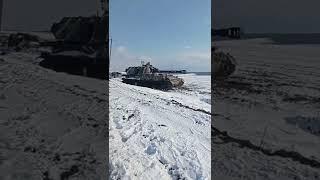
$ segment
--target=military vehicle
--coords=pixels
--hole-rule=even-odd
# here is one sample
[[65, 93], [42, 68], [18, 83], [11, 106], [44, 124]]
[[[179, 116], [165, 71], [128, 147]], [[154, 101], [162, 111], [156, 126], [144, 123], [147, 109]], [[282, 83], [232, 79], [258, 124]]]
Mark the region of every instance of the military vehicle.
[[38, 36], [26, 33], [14, 33], [9, 35], [7, 41], [7, 45], [8, 49], [14, 49], [15, 51], [19, 51], [25, 49], [27, 49], [33, 47], [39, 47], [40, 43], [40, 39]]
[[228, 53], [225, 53], [220, 51], [216, 51], [216, 49], [213, 49], [213, 67], [212, 69], [214, 78], [218, 80], [219, 79], [224, 79], [228, 77], [235, 72], [237, 63], [236, 62], [235, 58]]
[[[225, 79], [235, 72], [237, 64], [237, 63], [234, 57], [228, 53], [221, 51], [216, 47], [212, 46], [211, 50], [212, 54], [213, 61], [212, 62], [212, 70], [213, 76], [215, 80]], [[220, 37], [226, 37], [234, 39], [239, 39], [240, 37], [240, 28], [229, 28], [231, 29], [214, 30], [213, 28], [212, 33], [212, 41], [213, 43], [215, 37], [219, 36]]]
[[173, 75], [171, 74], [161, 73], [160, 74], [158, 69], [154, 67], [149, 62], [136, 67], [130, 67], [126, 69], [126, 73], [127, 73], [123, 79], [122, 77], [123, 82], [128, 84], [147, 87], [158, 89], [168, 90], [171, 89], [181, 87], [184, 83], [183, 79]]
[[52, 42], [46, 42], [48, 46], [52, 46], [52, 52], [45, 52], [40, 55], [44, 60], [40, 62], [41, 66], [52, 69], [57, 71], [61, 71], [77, 75], [81, 75], [103, 79], [107, 79], [109, 75], [108, 72], [109, 67], [108, 44], [108, 9], [106, 6], [107, 1], [102, 1], [102, 16], [97, 15], [90, 17], [64, 17], [60, 22], [52, 24], [51, 30], [56, 40]]

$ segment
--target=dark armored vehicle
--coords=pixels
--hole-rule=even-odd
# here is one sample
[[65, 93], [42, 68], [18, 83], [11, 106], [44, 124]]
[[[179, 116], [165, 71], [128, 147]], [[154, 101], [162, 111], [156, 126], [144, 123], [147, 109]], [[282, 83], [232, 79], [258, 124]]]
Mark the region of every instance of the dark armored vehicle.
[[[237, 63], [234, 57], [228, 53], [218, 50], [218, 48], [214, 46], [213, 45], [211, 49], [213, 61], [212, 62], [212, 73], [215, 80], [223, 79], [227, 78], [232, 74], [234, 73], [236, 69]], [[229, 28], [231, 29], [220, 30], [216, 30], [212, 29], [212, 44], [214, 44], [214, 38], [217, 36], [222, 37], [227, 36], [233, 38], [239, 39], [240, 37], [240, 29], [236, 28]], [[235, 37], [232, 36], [235, 35]]]
[[140, 66], [134, 67], [130, 67], [126, 69], [126, 73], [127, 73], [124, 78], [122, 78], [123, 82], [129, 84], [147, 87], [166, 90], [178, 87], [181, 87], [184, 83], [183, 79], [176, 76], [169, 74], [161, 73], [160, 74], [158, 69], [154, 67], [148, 62], [147, 64]]
[[102, 16], [82, 17], [64, 17], [59, 23], [54, 23], [50, 30], [55, 37], [55, 41], [51, 42], [47, 42], [48, 46], [52, 47], [52, 52], [45, 52], [40, 56], [45, 59], [39, 64], [42, 66], [48, 68], [73, 74], [80, 75], [103, 79], [107, 79], [109, 75], [108, 72], [109, 67], [108, 44], [108, 17], [108, 9], [104, 8]]
[[213, 54], [213, 66], [212, 70], [214, 78], [217, 79], [224, 79], [226, 78], [235, 72], [237, 63], [236, 62], [235, 58], [228, 53], [221, 52], [219, 51], [215, 51], [214, 49], [212, 50]]

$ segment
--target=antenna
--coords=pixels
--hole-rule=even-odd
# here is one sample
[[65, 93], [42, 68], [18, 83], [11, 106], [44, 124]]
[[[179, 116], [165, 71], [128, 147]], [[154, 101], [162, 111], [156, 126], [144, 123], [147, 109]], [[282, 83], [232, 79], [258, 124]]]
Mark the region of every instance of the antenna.
[[101, 6], [102, 14], [105, 14], [107, 10], [107, 6], [106, 8], [107, 4], [106, 0], [100, 0]]
[[0, 32], [2, 29], [2, 21], [3, 7], [3, 0], [0, 0]]
[[96, 12], [98, 17], [101, 15], [102, 16], [107, 13], [108, 9], [108, 7], [107, 9], [108, 3], [110, 1], [106, 0], [96, 0]]
[[99, 0], [96, 0], [96, 16], [99, 17], [100, 16], [99, 11]]

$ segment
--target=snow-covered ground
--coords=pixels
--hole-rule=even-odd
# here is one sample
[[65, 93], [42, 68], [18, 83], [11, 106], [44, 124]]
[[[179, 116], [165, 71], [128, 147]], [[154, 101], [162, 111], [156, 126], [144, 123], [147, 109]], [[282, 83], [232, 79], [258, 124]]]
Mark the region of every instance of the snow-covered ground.
[[[213, 106], [213, 126], [217, 129], [213, 138], [213, 177], [219, 179], [227, 179], [231, 178], [238, 179], [320, 179], [320, 138], [319, 134], [320, 116], [320, 45], [275, 45], [268, 39], [249, 39], [247, 40], [236, 40], [216, 41], [215, 45], [225, 52], [229, 52], [238, 61], [238, 69], [227, 81], [214, 83]], [[217, 131], [226, 131], [228, 135], [220, 133]]]
[[[211, 175], [210, 140], [211, 125], [210, 84], [210, 76], [183, 75], [186, 81], [184, 89], [166, 92], [147, 88], [128, 85], [114, 79], [110, 82], [56, 72], [39, 66], [39, 50], [46, 51], [48, 49], [39, 49], [35, 47], [17, 52], [5, 50], [0, 57], [0, 86], [0, 115], [1, 119], [0, 134], [0, 179], [107, 179], [107, 126], [109, 118], [109, 165], [112, 179], [210, 179]], [[108, 114], [108, 97], [110, 101], [110, 114]], [[110, 96], [108, 96], [108, 83], [110, 87]]]
[[7, 180], [23, 179], [27, 180], [50, 179], [106, 179], [107, 171], [107, 159], [106, 154], [107, 150], [108, 94], [107, 95], [108, 82], [94, 79], [54, 72], [54, 71], [40, 67], [37, 63], [40, 60], [36, 58], [39, 54], [19, 52], [12, 52], [8, 54], [0, 56], [0, 179]]
[[[109, 83], [110, 97], [107, 93], [108, 82], [89, 78], [58, 73], [38, 66], [37, 51], [19, 52], [0, 55], [0, 179], [57, 179], [61, 178], [78, 179], [105, 179], [107, 172], [107, 126], [109, 117], [109, 162], [111, 179], [210, 179], [211, 175], [214, 179], [319, 179], [320, 143], [320, 116], [319, 112], [320, 104], [320, 45], [276, 45], [265, 39], [251, 39], [247, 40], [216, 42], [217, 46], [233, 55], [237, 59], [239, 66], [235, 74], [226, 81], [214, 83], [213, 106], [213, 120], [211, 124], [211, 109], [210, 76], [199, 76], [192, 74], [178, 75], [185, 79], [184, 88], [167, 92], [125, 84], [118, 79], [112, 79]], [[212, 127], [214, 138], [209, 136]], [[212, 141], [214, 148], [209, 147]], [[105, 110], [109, 107], [110, 114]]]
[[110, 103], [109, 140], [109, 155], [111, 179], [199, 179], [211, 179], [211, 139], [210, 135], [211, 129], [211, 116], [210, 94], [210, 76], [197, 76], [193, 74], [182, 75], [186, 82], [183, 90], [173, 90], [168, 92], [142, 87], [135, 86], [122, 83], [120, 79], [111, 79], [109, 84], [110, 88], [110, 95], [109, 99]]

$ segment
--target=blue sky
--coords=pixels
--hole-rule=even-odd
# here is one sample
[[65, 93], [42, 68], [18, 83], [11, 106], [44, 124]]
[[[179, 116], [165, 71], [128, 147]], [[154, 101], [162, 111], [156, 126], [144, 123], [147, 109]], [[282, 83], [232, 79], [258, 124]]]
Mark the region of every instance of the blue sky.
[[189, 71], [210, 71], [210, 49], [211, 7], [211, 0], [110, 0], [109, 8], [110, 12], [110, 35], [113, 41], [112, 49], [111, 66], [111, 71], [122, 71], [128, 66], [141, 64], [139, 58], [149, 59], [153, 65], [162, 69], [186, 69]]

